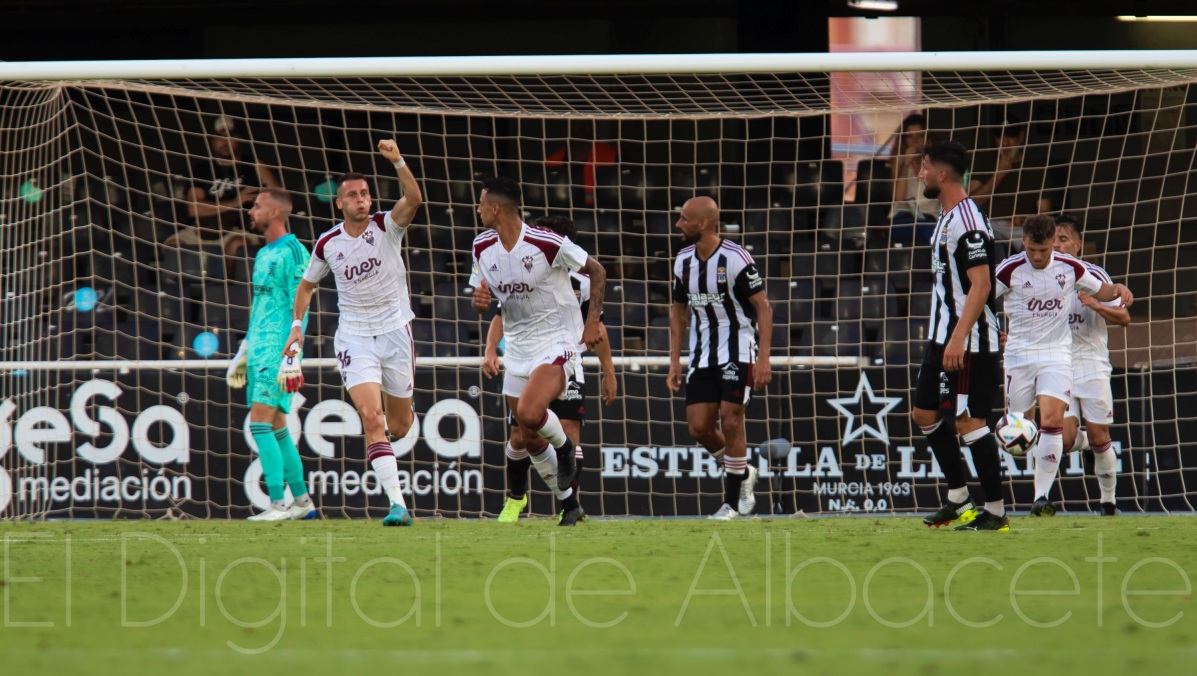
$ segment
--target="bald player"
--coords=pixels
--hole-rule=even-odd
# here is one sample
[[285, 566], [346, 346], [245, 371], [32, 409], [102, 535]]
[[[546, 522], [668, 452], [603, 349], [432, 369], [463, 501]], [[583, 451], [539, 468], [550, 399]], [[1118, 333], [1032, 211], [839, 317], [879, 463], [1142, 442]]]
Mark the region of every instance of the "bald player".
[[676, 224], [683, 243], [673, 266], [670, 367], [666, 385], [673, 391], [679, 391], [683, 381], [680, 355], [683, 335], [688, 329], [690, 356], [685, 376], [687, 421], [692, 437], [724, 464], [724, 501], [711, 519], [726, 521], [751, 514], [755, 507], [754, 487], [758, 476], [756, 468], [748, 465], [744, 421], [752, 389], [765, 387], [771, 380], [769, 352], [772, 327], [772, 313], [761, 276], [749, 252], [718, 235], [719, 210], [715, 200], [704, 196], [689, 199], [683, 206]]

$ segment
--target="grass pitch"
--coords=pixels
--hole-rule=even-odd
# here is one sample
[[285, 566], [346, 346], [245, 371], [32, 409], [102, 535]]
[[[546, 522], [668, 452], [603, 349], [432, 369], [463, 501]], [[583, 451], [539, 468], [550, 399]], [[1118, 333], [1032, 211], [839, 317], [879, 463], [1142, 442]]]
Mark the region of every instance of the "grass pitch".
[[728, 524], [686, 519], [593, 521], [568, 531], [542, 519], [504, 526], [491, 521], [419, 521], [410, 529], [383, 529], [378, 522], [94, 522], [2, 524], [4, 618], [0, 633], [0, 660], [6, 673], [328, 674], [390, 668], [398, 673], [774, 673], [1018, 673], [1197, 673], [1197, 612], [1191, 582], [1197, 574], [1197, 521], [1192, 517], [1057, 517], [1050, 519], [1015, 518], [1009, 533], [962, 533], [927, 530], [917, 518], [756, 519]]

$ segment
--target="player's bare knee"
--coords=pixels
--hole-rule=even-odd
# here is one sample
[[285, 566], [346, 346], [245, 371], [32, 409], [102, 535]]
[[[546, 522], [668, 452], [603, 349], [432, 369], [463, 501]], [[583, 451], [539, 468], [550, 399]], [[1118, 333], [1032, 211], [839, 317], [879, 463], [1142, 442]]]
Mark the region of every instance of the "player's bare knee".
[[1088, 424], [1086, 430], [1088, 437], [1089, 445], [1092, 447], [1103, 446], [1111, 441], [1111, 437], [1108, 426], [1104, 425]]
[[540, 427], [546, 416], [546, 410], [541, 408], [530, 405], [526, 405], [521, 402], [516, 412], [516, 418], [520, 425], [529, 430], [535, 431]]
[[688, 430], [692, 438], [701, 443], [714, 435], [715, 429], [714, 421], [705, 417], [688, 417], [687, 422], [688, 426]]
[[385, 418], [381, 408], [369, 408], [358, 412], [364, 428], [367, 433], [373, 430], [380, 431], [384, 428], [385, 422]]
[[935, 411], [916, 408], [912, 410], [911, 416], [914, 423], [920, 428], [926, 428], [935, 425], [939, 418], [939, 412]]
[[722, 415], [720, 421], [721, 429], [725, 437], [737, 437], [743, 432], [744, 424], [743, 416], [732, 413]]

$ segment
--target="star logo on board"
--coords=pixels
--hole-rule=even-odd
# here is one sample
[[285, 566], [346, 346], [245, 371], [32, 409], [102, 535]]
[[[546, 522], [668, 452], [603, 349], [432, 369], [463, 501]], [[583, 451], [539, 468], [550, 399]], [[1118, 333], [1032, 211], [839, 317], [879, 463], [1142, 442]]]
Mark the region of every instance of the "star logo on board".
[[[826, 400], [829, 404], [847, 418], [843, 435], [842, 446], [862, 437], [866, 433], [888, 445], [889, 439], [885, 416], [902, 402], [902, 397], [887, 397], [877, 396], [873, 389], [866, 373], [862, 371], [861, 377], [853, 396]], [[864, 400], [867, 396], [867, 407], [881, 406], [881, 409], [870, 415], [875, 416], [875, 425], [864, 422], [868, 417]]]

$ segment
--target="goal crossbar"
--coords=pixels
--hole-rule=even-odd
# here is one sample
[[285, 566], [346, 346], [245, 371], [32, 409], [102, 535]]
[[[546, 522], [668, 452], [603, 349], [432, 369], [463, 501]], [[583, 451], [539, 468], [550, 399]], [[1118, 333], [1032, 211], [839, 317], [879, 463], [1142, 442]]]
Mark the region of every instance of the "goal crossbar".
[[206, 79], [299, 77], [305, 78], [415, 76], [640, 74], [916, 71], [940, 72], [994, 70], [1153, 69], [1197, 69], [1197, 50], [1115, 50], [1059, 51], [1027, 51], [822, 53], [563, 55], [256, 59], [154, 60], [21, 62], [0, 63], [0, 82], [31, 81], [73, 81], [119, 79]]

